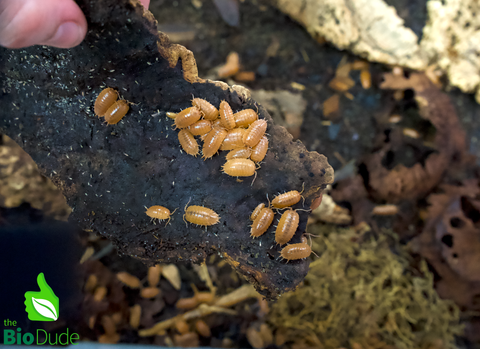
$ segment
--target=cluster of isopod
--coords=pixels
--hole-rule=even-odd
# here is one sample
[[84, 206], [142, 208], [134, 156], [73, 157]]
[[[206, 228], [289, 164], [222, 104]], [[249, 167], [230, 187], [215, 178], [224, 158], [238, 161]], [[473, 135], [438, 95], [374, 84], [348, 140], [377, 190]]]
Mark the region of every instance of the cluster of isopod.
[[104, 88], [98, 96], [95, 102], [94, 109], [95, 114], [99, 117], [104, 117], [106, 123], [110, 125], [118, 123], [127, 113], [129, 109], [129, 103], [125, 100], [117, 100], [119, 96], [118, 92], [111, 88]]
[[[199, 145], [194, 137], [199, 136], [204, 143], [202, 151], [204, 159], [212, 158], [219, 150], [227, 150], [226, 161], [223, 167], [223, 172], [233, 177], [246, 177], [254, 175], [256, 171], [256, 163], [261, 162], [266, 155], [268, 148], [268, 140], [265, 134], [267, 127], [267, 121], [258, 118], [258, 114], [253, 109], [247, 109], [234, 113], [227, 101], [222, 101], [218, 109], [206, 100], [195, 97], [192, 101], [193, 106], [178, 113], [166, 113], [169, 117], [175, 119], [175, 127], [179, 129], [178, 138], [183, 150], [188, 154], [196, 157], [199, 153]], [[250, 218], [253, 222], [250, 233], [253, 238], [258, 237], [265, 233], [273, 221], [274, 215], [272, 208], [278, 209], [289, 208], [282, 215], [276, 230], [275, 237], [276, 244], [283, 245], [288, 243], [296, 232], [299, 222], [299, 214], [290, 207], [300, 201], [302, 194], [295, 190], [277, 196], [267, 208], [264, 203], [257, 205]], [[111, 88], [105, 88], [98, 96], [95, 102], [94, 111], [97, 116], [104, 117], [107, 124], [117, 124], [125, 115], [129, 109], [128, 101], [118, 99], [118, 92]], [[210, 226], [218, 223], [220, 219], [219, 215], [211, 209], [201, 206], [186, 204], [185, 209], [184, 220], [202, 226]], [[309, 257], [312, 248], [303, 240], [302, 243], [288, 245], [281, 250], [281, 257], [288, 260], [294, 260]], [[166, 207], [155, 205], [147, 209], [146, 214], [153, 219], [170, 221], [172, 213]]]
[[[284, 245], [288, 243], [293, 237], [299, 225], [299, 215], [296, 210], [292, 210], [291, 206], [299, 202], [302, 197], [300, 192], [293, 190], [276, 196], [267, 208], [264, 203], [259, 204], [254, 210], [249, 218], [252, 222], [250, 233], [251, 237], [255, 238], [261, 236], [268, 230], [274, 219], [274, 213], [273, 209], [283, 209], [288, 208], [282, 215], [276, 228], [275, 235], [275, 240], [277, 244]], [[281, 257], [288, 260], [293, 260], [302, 259], [308, 257], [312, 252], [310, 247], [303, 239], [301, 243], [287, 245], [281, 251]]]
[[179, 129], [178, 138], [181, 146], [188, 155], [197, 156], [199, 152], [199, 146], [195, 136], [199, 136], [203, 142], [202, 155], [205, 160], [211, 158], [221, 150], [230, 151], [226, 156], [226, 162], [222, 168], [224, 173], [234, 177], [249, 177], [256, 173], [256, 163], [261, 162], [266, 155], [268, 148], [268, 140], [265, 134], [267, 127], [267, 120], [259, 119], [257, 113], [251, 109], [247, 109], [234, 113], [231, 107], [226, 101], [222, 101], [218, 109], [206, 100], [195, 97], [192, 101], [193, 106], [178, 113], [167, 113], [167, 116], [175, 119], [175, 127]]
[[[185, 208], [185, 213], [183, 216], [184, 220], [196, 225], [205, 226], [205, 227], [217, 224], [220, 220], [220, 216], [216, 212], [211, 209], [201, 206], [194, 205], [188, 206], [188, 202]], [[169, 209], [165, 207], [157, 205], [149, 207], [145, 213], [153, 219], [163, 220], [167, 220], [167, 225], [176, 209], [171, 213]]]

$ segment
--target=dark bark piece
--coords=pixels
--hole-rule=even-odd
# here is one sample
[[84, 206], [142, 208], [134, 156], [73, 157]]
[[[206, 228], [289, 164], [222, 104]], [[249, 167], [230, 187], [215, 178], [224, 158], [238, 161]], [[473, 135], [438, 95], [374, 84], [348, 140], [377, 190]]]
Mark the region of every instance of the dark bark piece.
[[[167, 111], [177, 112], [190, 106], [192, 96], [203, 98], [218, 107], [221, 100], [227, 100], [235, 111], [257, 107], [246, 89], [238, 88], [232, 89], [222, 83], [198, 79], [195, 61], [191, 52], [180, 46], [171, 44], [166, 36], [157, 32], [155, 19], [134, 0], [113, 0], [91, 1], [77, 1], [87, 17], [89, 30], [83, 43], [73, 49], [65, 50], [38, 46], [20, 50], [0, 49], [0, 131], [10, 136], [30, 154], [39, 167], [63, 192], [73, 210], [69, 220], [86, 229], [93, 229], [113, 241], [120, 252], [152, 264], [161, 261], [175, 262], [187, 260], [198, 263], [214, 252], [221, 254], [263, 294], [270, 299], [292, 289], [301, 281], [308, 271], [309, 260], [288, 262], [278, 260], [280, 246], [274, 246], [273, 226], [261, 237], [254, 240], [249, 237], [250, 213], [260, 203], [280, 192], [305, 187], [305, 208], [333, 181], [333, 170], [323, 155], [307, 151], [300, 142], [292, 142], [292, 137], [281, 127], [275, 126], [265, 109], [259, 106], [259, 115], [268, 121], [270, 148], [253, 185], [250, 177], [241, 182], [221, 172], [226, 151], [206, 161], [181, 153], [176, 131], [171, 128], [172, 120], [164, 116]], [[94, 101], [101, 90], [107, 86], [117, 89], [122, 97], [133, 103], [127, 115], [116, 125], [107, 125], [93, 114]], [[216, 211], [221, 216], [220, 223], [207, 229], [182, 222], [183, 208], [191, 198], [190, 205], [203, 205]], [[173, 210], [178, 207], [169, 225], [152, 223], [144, 210], [153, 205], [161, 205]], [[300, 211], [300, 225], [291, 243], [299, 242], [306, 227], [308, 213]]]

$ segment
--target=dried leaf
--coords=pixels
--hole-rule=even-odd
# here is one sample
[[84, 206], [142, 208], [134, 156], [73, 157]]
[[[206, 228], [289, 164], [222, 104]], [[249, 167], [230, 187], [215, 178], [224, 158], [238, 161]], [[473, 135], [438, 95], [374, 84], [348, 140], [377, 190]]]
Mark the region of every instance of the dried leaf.
[[162, 276], [166, 278], [176, 290], [180, 290], [181, 286], [181, 279], [179, 271], [176, 265], [172, 264], [167, 265], [163, 266], [162, 271]]

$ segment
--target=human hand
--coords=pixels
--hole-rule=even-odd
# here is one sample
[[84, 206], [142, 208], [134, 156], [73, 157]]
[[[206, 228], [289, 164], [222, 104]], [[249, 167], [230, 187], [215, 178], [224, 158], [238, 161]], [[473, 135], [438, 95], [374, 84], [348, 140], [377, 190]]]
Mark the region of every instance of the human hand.
[[[35, 45], [47, 45], [62, 48], [69, 48], [79, 45], [84, 38], [87, 30], [87, 23], [84, 15], [76, 3], [72, 0], [0, 0], [0, 45], [9, 48], [20, 48]], [[148, 8], [150, 0], [140, 0], [144, 7]]]

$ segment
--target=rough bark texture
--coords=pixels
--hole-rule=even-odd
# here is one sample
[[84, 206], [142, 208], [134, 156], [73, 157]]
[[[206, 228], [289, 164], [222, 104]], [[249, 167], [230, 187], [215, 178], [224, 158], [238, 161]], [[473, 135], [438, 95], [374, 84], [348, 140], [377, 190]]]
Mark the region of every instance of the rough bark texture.
[[[92, 229], [112, 240], [120, 252], [142, 260], [146, 263], [188, 261], [199, 263], [212, 253], [220, 253], [263, 294], [271, 299], [295, 287], [307, 273], [309, 261], [305, 260], [288, 262], [278, 260], [280, 247], [274, 245], [273, 226], [260, 238], [253, 240], [249, 237], [250, 213], [260, 203], [280, 192], [302, 188], [305, 183], [305, 208], [321, 193], [323, 188], [333, 181], [333, 171], [324, 156], [314, 152], [308, 152], [300, 142], [294, 142], [283, 127], [275, 126], [265, 109], [259, 105], [259, 117], [267, 120], [270, 148], [253, 185], [250, 177], [241, 182], [221, 172], [225, 152], [206, 161], [181, 153], [176, 131], [171, 128], [172, 120], [164, 116], [167, 111], [177, 112], [190, 106], [192, 95], [206, 99], [216, 106], [224, 99], [236, 110], [256, 107], [247, 90], [238, 87], [233, 89], [222, 83], [199, 80], [193, 54], [181, 46], [171, 44], [166, 36], [157, 32], [155, 19], [134, 0], [111, 0], [93, 1], [77, 1], [87, 17], [89, 30], [82, 44], [70, 50], [64, 50], [38, 46], [20, 50], [0, 49], [0, 131], [11, 137], [29, 153], [46, 176], [50, 177], [63, 192], [73, 210], [70, 220], [84, 229]], [[128, 113], [120, 123], [108, 126], [93, 114], [93, 104], [99, 92], [106, 86], [115, 88], [123, 98], [133, 103]], [[204, 205], [216, 211], [221, 217], [219, 224], [206, 229], [182, 222], [183, 208], [190, 199], [190, 205]], [[169, 225], [153, 223], [145, 213], [145, 207], [161, 205], [173, 210], [178, 207]], [[300, 211], [300, 224], [292, 242], [299, 242], [306, 225], [308, 213]], [[293, 208], [302, 208], [301, 202]]]

